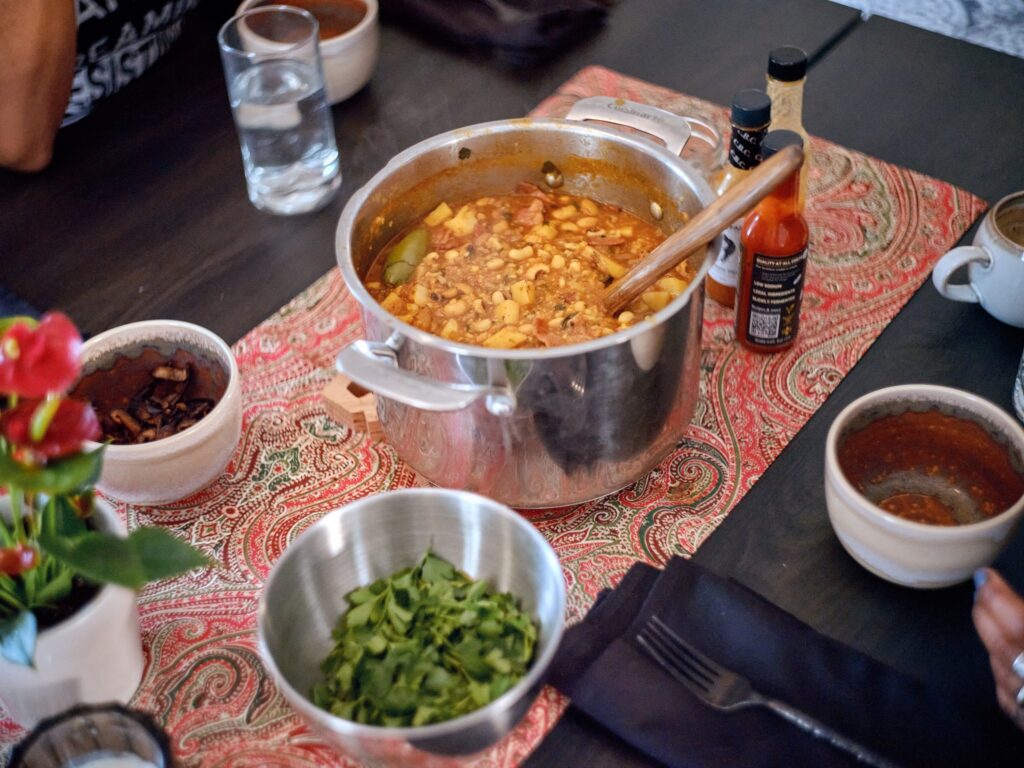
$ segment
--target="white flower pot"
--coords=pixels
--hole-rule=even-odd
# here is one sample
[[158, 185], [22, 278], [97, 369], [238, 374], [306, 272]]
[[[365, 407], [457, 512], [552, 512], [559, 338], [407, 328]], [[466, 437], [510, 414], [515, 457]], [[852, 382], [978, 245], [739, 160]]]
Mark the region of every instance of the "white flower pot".
[[[13, 720], [27, 728], [33, 727], [38, 721], [81, 703], [128, 702], [141, 680], [144, 664], [135, 594], [131, 589], [105, 584], [90, 602], [64, 621], [39, 633], [35, 653], [35, 668], [16, 665], [0, 657], [0, 705]], [[125, 527], [111, 506], [97, 498], [95, 513], [100, 530], [126, 535]], [[9, 498], [1, 498], [0, 514], [9, 515]]]

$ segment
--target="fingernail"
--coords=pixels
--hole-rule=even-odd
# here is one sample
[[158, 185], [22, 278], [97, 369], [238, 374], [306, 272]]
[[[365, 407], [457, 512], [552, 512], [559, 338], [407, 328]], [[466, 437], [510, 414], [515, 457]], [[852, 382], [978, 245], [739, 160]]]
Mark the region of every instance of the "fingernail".
[[975, 588], [975, 598], [976, 600], [980, 590], [986, 582], [988, 578], [988, 572], [984, 569], [979, 569], [974, 572], [973, 577]]

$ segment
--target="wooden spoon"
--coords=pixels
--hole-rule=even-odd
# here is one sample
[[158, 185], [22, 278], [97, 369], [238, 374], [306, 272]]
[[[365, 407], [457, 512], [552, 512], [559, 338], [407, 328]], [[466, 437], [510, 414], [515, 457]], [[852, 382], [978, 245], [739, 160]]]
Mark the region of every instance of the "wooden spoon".
[[757, 167], [706, 208], [701, 211], [686, 225], [665, 240], [625, 274], [607, 287], [602, 302], [605, 311], [611, 314], [618, 312], [698, 248], [705, 246], [733, 222], [750, 211], [780, 183], [801, 167], [804, 156], [802, 150], [796, 146], [788, 146]]

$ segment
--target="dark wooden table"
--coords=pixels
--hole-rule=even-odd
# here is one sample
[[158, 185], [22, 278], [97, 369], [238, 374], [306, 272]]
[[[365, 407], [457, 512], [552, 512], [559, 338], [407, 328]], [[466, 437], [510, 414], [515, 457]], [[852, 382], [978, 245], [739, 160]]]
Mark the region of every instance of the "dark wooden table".
[[[964, 187], [992, 202], [1024, 185], [1019, 126], [1024, 125], [1024, 61], [875, 17], [862, 24], [852, 10], [820, 0], [741, 0], [725, 3], [659, 0], [624, 0], [612, 9], [606, 28], [544, 63], [516, 66], [483, 52], [443, 44], [396, 25], [383, 27], [381, 62], [370, 86], [334, 110], [345, 179], [340, 198], [323, 212], [290, 219], [261, 214], [247, 202], [239, 153], [213, 35], [234, 2], [206, 0], [175, 49], [142, 79], [100, 107], [88, 119], [61, 132], [53, 166], [35, 176], [0, 173], [0, 281], [40, 308], [61, 307], [90, 332], [137, 319], [170, 316], [204, 324], [233, 341], [334, 265], [333, 232], [343, 201], [396, 152], [428, 136], [462, 125], [524, 114], [582, 66], [594, 63], [724, 104], [738, 88], [760, 85], [769, 48], [788, 43], [820, 54], [806, 88], [805, 124], [812, 133]], [[1011, 410], [1011, 382], [1024, 345], [1024, 333], [999, 324], [976, 306], [943, 301], [928, 282], [696, 555], [697, 561], [743, 582], [823, 632], [908, 672], [979, 698], [993, 695], [986, 657], [970, 625], [970, 586], [929, 592], [900, 589], [868, 574], [844, 553], [827, 523], [822, 484], [824, 438], [831, 420], [849, 401], [877, 387], [914, 381], [941, 383], [974, 391]], [[569, 716], [534, 755], [533, 765], [641, 765], [646, 761], [604, 738], [579, 717]], [[1024, 536], [1019, 535], [996, 565], [1024, 588]]]

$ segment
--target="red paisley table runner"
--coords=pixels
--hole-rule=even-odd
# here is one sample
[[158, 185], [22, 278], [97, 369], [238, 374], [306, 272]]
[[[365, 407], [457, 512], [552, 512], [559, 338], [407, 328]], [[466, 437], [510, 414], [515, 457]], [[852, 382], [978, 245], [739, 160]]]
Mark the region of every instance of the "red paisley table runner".
[[[236, 344], [246, 408], [240, 447], [222, 478], [197, 496], [160, 508], [120, 506], [130, 525], [161, 524], [215, 556], [221, 567], [150, 586], [138, 596], [148, 667], [132, 705], [152, 713], [167, 728], [182, 766], [350, 766], [317, 739], [290, 709], [262, 669], [256, 652], [255, 617], [258, 595], [270, 569], [290, 541], [328, 511], [367, 494], [414, 485], [418, 479], [386, 443], [373, 443], [330, 420], [319, 397], [333, 373], [333, 357], [342, 345], [361, 336], [357, 309], [335, 269]], [[580, 618], [601, 588], [615, 584], [636, 559], [662, 564], [673, 553], [691, 554], [762, 474], [927, 277], [934, 262], [986, 207], [981, 200], [952, 186], [814, 138], [807, 216], [812, 235], [800, 335], [794, 348], [776, 355], [752, 355], [733, 343], [732, 313], [709, 301], [705, 314], [700, 404], [690, 427], [661, 466], [619, 493], [574, 508], [527, 513], [560, 555], [568, 588], [570, 621]], [[594, 66], [582, 71], [535, 110], [534, 115], [561, 116], [578, 97], [615, 95], [707, 119], [728, 131], [726, 109]], [[478, 761], [479, 766], [512, 766], [521, 760], [554, 724], [566, 703], [549, 687], [516, 730]], [[0, 714], [0, 745], [10, 746], [22, 732]]]

